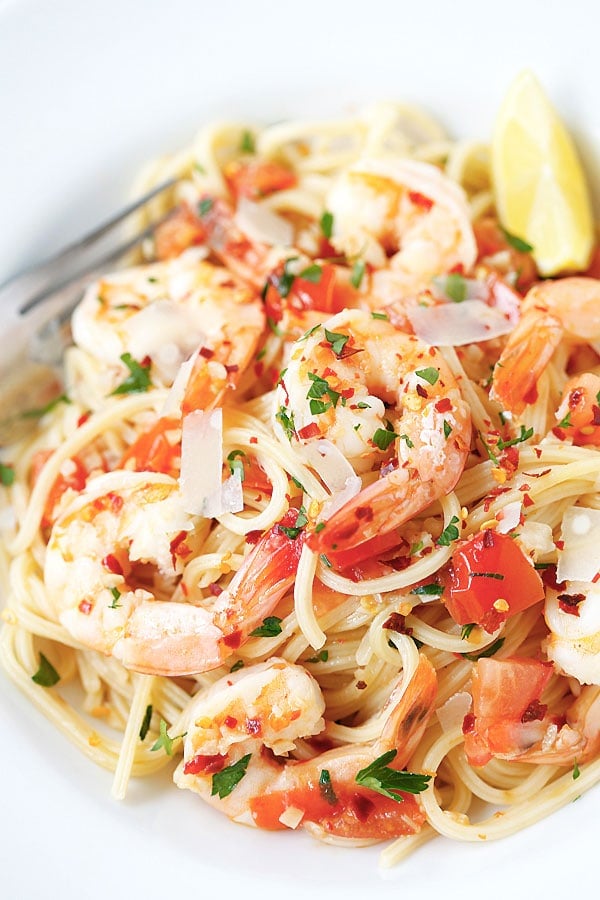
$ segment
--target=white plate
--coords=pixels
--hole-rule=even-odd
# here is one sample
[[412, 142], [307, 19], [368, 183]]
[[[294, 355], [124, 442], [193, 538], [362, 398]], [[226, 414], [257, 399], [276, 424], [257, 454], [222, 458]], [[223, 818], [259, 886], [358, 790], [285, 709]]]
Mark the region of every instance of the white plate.
[[[303, 2], [202, 3], [197, 0], [109, 0], [84, 6], [76, 0], [0, 2], [0, 280], [80, 234], [119, 205], [140, 163], [189, 139], [199, 124], [214, 117], [245, 117], [268, 121], [303, 114], [343, 112], [368, 99], [391, 97], [421, 101], [456, 134], [487, 139], [496, 106], [513, 75], [526, 64], [536, 71], [575, 133], [592, 175], [594, 150], [600, 150], [595, 37], [600, 17], [593, 2], [483, 4], [480, 0], [443, 2]], [[510, 887], [517, 897], [593, 886], [599, 790], [514, 838], [487, 845], [462, 845], [439, 839], [417, 852], [405, 865], [387, 874], [377, 870], [377, 850], [347, 851], [315, 843], [304, 835], [259, 833], [230, 824], [190, 794], [173, 789], [167, 778], [135, 784], [124, 805], [109, 799], [110, 776], [87, 762], [2, 677], [0, 701], [1, 894], [8, 898], [102, 898], [108, 896], [233, 896], [236, 888], [244, 898], [323, 895], [351, 900], [375, 892], [381, 897], [438, 893], [448, 900], [472, 891], [500, 899]]]

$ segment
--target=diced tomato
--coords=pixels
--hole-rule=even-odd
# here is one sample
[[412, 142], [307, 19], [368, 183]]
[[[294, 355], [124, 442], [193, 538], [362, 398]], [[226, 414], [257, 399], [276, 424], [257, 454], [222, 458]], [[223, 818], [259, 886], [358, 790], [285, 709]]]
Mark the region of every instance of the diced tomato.
[[177, 478], [179, 470], [179, 463], [181, 452], [180, 442], [174, 436], [180, 428], [180, 420], [170, 417], [161, 417], [149, 430], [141, 434], [137, 440], [127, 449], [120, 462], [119, 468], [132, 468], [136, 471], [148, 471], [164, 473]]
[[517, 286], [522, 292], [538, 279], [537, 268], [531, 255], [517, 250], [508, 243], [497, 220], [491, 217], [484, 217], [473, 222], [473, 227], [478, 249], [478, 259], [489, 257], [506, 250], [510, 255], [513, 270], [518, 273]]
[[[79, 493], [85, 486], [88, 474], [87, 468], [76, 455], [70, 461], [73, 465], [67, 475], [59, 474], [48, 494], [41, 522], [42, 528], [50, 527], [56, 518], [54, 510], [66, 490], [70, 488]], [[32, 485], [36, 482], [44, 466], [54, 451], [50, 450], [40, 450], [33, 456], [30, 473]]]
[[224, 172], [226, 180], [233, 194], [237, 197], [245, 197], [251, 200], [257, 200], [277, 191], [292, 188], [297, 184], [297, 178], [294, 172], [287, 167], [277, 163], [265, 161], [236, 162], [227, 165]]
[[315, 822], [328, 833], [350, 838], [385, 839], [418, 832], [425, 820], [425, 815], [417, 798], [413, 794], [402, 793], [403, 803], [391, 800], [372, 791], [361, 789], [357, 784], [356, 789], [350, 790], [346, 787], [340, 790], [333, 779], [331, 801], [327, 801], [327, 796], [317, 782], [310, 780], [305, 787], [261, 794], [251, 800], [251, 814], [257, 826], [269, 830], [279, 830], [285, 827], [280, 821], [280, 817], [288, 808], [293, 807], [304, 811], [302, 822]]
[[328, 263], [317, 263], [321, 273], [318, 282], [296, 276], [287, 295], [282, 299], [278, 289], [278, 284], [283, 272], [283, 267], [279, 267], [269, 276], [267, 290], [265, 296], [265, 307], [267, 315], [276, 323], [282, 320], [284, 308], [289, 307], [300, 313], [309, 310], [319, 311], [334, 314], [349, 306], [355, 305], [357, 291], [344, 276], [345, 270]]
[[552, 675], [553, 669], [552, 664], [526, 658], [513, 658], [502, 660], [484, 658], [478, 660], [474, 668], [472, 681], [473, 715], [465, 727], [465, 751], [472, 765], [483, 765], [495, 755], [509, 756], [516, 755], [525, 750], [541, 737], [547, 725], [545, 720], [546, 706], [540, 703], [540, 698]]
[[449, 567], [442, 577], [444, 588], [443, 600], [452, 618], [460, 625], [475, 623], [491, 633], [509, 617], [528, 608], [545, 597], [542, 579], [518, 545], [509, 536], [490, 530], [477, 533], [453, 553]]
[[254, 456], [247, 455], [243, 458], [244, 472], [244, 487], [254, 489], [266, 494], [272, 494], [272, 485], [266, 473], [258, 461]]
[[202, 221], [193, 211], [188, 204], [185, 203], [175, 209], [171, 215], [154, 230], [155, 255], [157, 259], [164, 260], [176, 257], [192, 246], [204, 243], [206, 239], [206, 230]]

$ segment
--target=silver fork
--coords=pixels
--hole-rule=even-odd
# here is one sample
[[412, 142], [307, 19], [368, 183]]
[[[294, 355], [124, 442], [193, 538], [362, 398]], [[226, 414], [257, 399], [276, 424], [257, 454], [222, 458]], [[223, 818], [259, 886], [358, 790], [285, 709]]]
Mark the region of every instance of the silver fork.
[[106, 272], [128, 253], [140, 245], [167, 216], [160, 217], [134, 236], [107, 247], [102, 240], [113, 233], [124, 220], [155, 197], [174, 186], [178, 179], [172, 178], [163, 182], [122, 209], [91, 232], [53, 256], [0, 285], [0, 446], [24, 434], [37, 419], [31, 412], [42, 409], [61, 393], [60, 364], [63, 352], [70, 339], [68, 323], [72, 312], [87, 285]]

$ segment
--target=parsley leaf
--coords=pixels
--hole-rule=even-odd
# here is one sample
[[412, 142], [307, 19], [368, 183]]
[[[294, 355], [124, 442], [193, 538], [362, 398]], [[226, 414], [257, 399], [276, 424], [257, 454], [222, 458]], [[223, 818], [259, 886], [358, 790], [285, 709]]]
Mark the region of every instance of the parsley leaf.
[[521, 238], [511, 233], [501, 226], [499, 227], [507, 243], [515, 249], [520, 252], [530, 253], [534, 250], [533, 246]]
[[214, 202], [213, 197], [204, 197], [198, 204], [198, 212], [200, 217], [203, 217], [209, 213], [213, 206]]
[[142, 365], [134, 360], [130, 353], [123, 353], [120, 358], [129, 370], [130, 374], [120, 385], [111, 392], [110, 396], [141, 392], [147, 392], [151, 384], [150, 376], [149, 374], [150, 366]]
[[296, 276], [290, 269], [290, 264], [297, 260], [299, 257], [291, 257], [284, 262], [283, 273], [280, 275], [274, 276], [273, 279], [274, 285], [282, 298], [286, 298], [289, 294]]
[[325, 211], [321, 217], [320, 222], [320, 226], [323, 236], [328, 240], [331, 238], [333, 231], [334, 216], [330, 211]]
[[242, 483], [245, 478], [244, 464], [241, 458], [247, 456], [244, 452], [238, 449], [233, 451], [228, 454], [227, 459], [230, 469], [231, 475], [237, 475]]
[[331, 779], [329, 771], [327, 769], [323, 769], [320, 774], [319, 779], [319, 786], [321, 795], [326, 802], [333, 806], [337, 804], [338, 800], [331, 783]]
[[277, 529], [291, 539], [294, 540], [298, 537], [302, 529], [308, 522], [308, 518], [304, 506], [301, 506], [298, 511], [297, 517], [294, 526], [290, 527], [288, 526], [278, 525]]
[[362, 260], [357, 260], [354, 264], [352, 270], [350, 281], [353, 287], [359, 289], [363, 279], [365, 273], [366, 263]]
[[503, 645], [506, 639], [502, 638], [498, 638], [496, 641], [478, 653], [463, 653], [462, 656], [471, 661], [476, 661], [479, 659], [492, 657]]
[[372, 440], [373, 444], [383, 451], [386, 451], [394, 440], [401, 436], [394, 432], [391, 424], [387, 421], [385, 429], [378, 428], [373, 435]]
[[139, 735], [140, 740], [143, 741], [146, 737], [150, 727], [153, 710], [152, 705], [148, 705], [146, 709], [142, 723], [140, 728]]
[[121, 608], [121, 604], [117, 602], [121, 596], [120, 591], [115, 587], [109, 589], [113, 597], [113, 600], [109, 607], [111, 609], [116, 609]]
[[308, 399], [315, 398], [319, 399], [326, 395], [330, 398], [331, 403], [325, 406], [325, 409], [317, 410], [313, 410], [312, 403], [310, 405], [312, 413], [323, 412], [330, 406], [336, 407], [341, 395], [340, 393], [331, 388], [327, 380], [313, 373], [308, 372], [308, 378], [312, 383], [306, 396]]
[[254, 136], [249, 130], [245, 130], [242, 135], [240, 146], [240, 151], [243, 153], [251, 154], [255, 153], [255, 143]]
[[152, 751], [156, 751], [162, 748], [169, 757], [173, 754], [173, 746], [174, 742], [184, 737], [185, 734], [180, 735], [172, 738], [168, 735], [166, 722], [162, 718], [160, 721], [160, 736], [150, 749]]
[[443, 592], [443, 588], [442, 585], [435, 583], [430, 583], [413, 588], [410, 592], [412, 594], [430, 596], [441, 596]]
[[317, 284], [320, 282], [322, 275], [322, 267], [315, 263], [307, 267], [307, 268], [300, 272], [299, 277], [303, 279], [312, 283]]
[[462, 640], [468, 639], [472, 631], [475, 626], [475, 623], [469, 623], [462, 626], [460, 636]]
[[259, 637], [273, 637], [278, 635], [282, 632], [281, 625], [282, 618], [274, 616], [267, 616], [264, 620], [262, 625], [250, 632], [250, 636]]
[[499, 466], [499, 460], [483, 437], [482, 433], [479, 430], [478, 435], [480, 440], [487, 454], [489, 459], [493, 462], [495, 466]]
[[415, 374], [426, 381], [431, 385], [433, 385], [438, 381], [439, 377], [439, 370], [433, 367], [427, 367], [427, 368], [415, 371]]
[[70, 404], [71, 401], [66, 394], [62, 394], [52, 400], [43, 407], [27, 410], [22, 414], [23, 418], [40, 418], [58, 406], [58, 404], [63, 403]]
[[0, 462], [0, 482], [6, 487], [11, 486], [14, 482], [15, 477], [15, 473], [14, 469], [12, 465], [8, 465]]
[[325, 337], [327, 342], [330, 343], [333, 352], [339, 359], [345, 346], [349, 340], [349, 335], [333, 332], [325, 328]]
[[571, 411], [569, 411], [565, 417], [559, 422], [557, 427], [562, 428], [572, 427], [571, 426]]
[[458, 517], [453, 516], [449, 524], [442, 532], [436, 542], [437, 546], [449, 546], [452, 541], [458, 539], [459, 535], [459, 531], [456, 526], [459, 521]]
[[452, 273], [446, 276], [444, 290], [446, 294], [453, 302], [458, 303], [463, 302], [467, 296], [467, 284], [463, 276], [457, 273]]
[[219, 772], [213, 774], [212, 783], [211, 796], [218, 795], [220, 799], [227, 797], [244, 776], [249, 762], [251, 758], [251, 754], [247, 754], [235, 763], [226, 767]]
[[506, 441], [499, 439], [497, 445], [498, 449], [502, 450], [508, 447], [510, 447], [527, 440], [533, 436], [534, 431], [533, 427], [526, 429], [522, 424], [520, 427], [520, 432], [519, 436], [510, 440]]
[[373, 311], [372, 313], [371, 311], [371, 318], [377, 320], [382, 320], [389, 321], [389, 318], [387, 314]]
[[447, 440], [453, 430], [451, 425], [449, 424], [447, 420], [444, 419], [443, 424], [443, 428], [445, 439]]
[[44, 654], [40, 652], [40, 664], [36, 673], [31, 676], [32, 681], [41, 686], [46, 687], [51, 687], [58, 683], [60, 679], [60, 675], [49, 661]]
[[397, 750], [392, 749], [379, 757], [371, 764], [358, 772], [355, 779], [356, 783], [375, 791], [397, 802], [403, 802], [403, 798], [398, 794], [403, 791], [414, 794], [419, 794], [426, 789], [431, 776], [392, 769], [387, 765], [397, 756]]
[[230, 669], [230, 673], [233, 673], [239, 670], [244, 667], [245, 664], [243, 660], [239, 659], [232, 665]]
[[580, 777], [580, 770], [576, 759], [574, 762], [572, 777], [574, 781], [575, 780]]
[[326, 662], [328, 659], [328, 650], [327, 649], [321, 651], [316, 655], [306, 660], [306, 662], [311, 663]]
[[279, 421], [288, 439], [291, 440], [295, 433], [294, 416], [294, 412], [288, 413], [285, 407], [281, 406], [275, 414], [275, 418]]
[[404, 440], [408, 448], [412, 449], [414, 448], [414, 444], [407, 434], [402, 434], [398, 437], [402, 440]]

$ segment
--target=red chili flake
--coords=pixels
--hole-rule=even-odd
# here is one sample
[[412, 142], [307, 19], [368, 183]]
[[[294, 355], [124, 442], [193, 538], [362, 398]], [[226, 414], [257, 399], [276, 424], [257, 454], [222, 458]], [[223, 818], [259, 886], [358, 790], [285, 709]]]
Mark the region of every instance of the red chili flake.
[[316, 436], [320, 434], [320, 430], [316, 422], [311, 422], [306, 426], [302, 428], [297, 432], [298, 436], [302, 439], [308, 439]]
[[362, 507], [358, 507], [355, 511], [355, 516], [358, 520], [363, 521], [369, 522], [373, 520], [374, 514], [372, 508], [367, 506]]
[[122, 566], [118, 559], [113, 554], [109, 554], [102, 559], [102, 565], [109, 570], [113, 574], [123, 575], [124, 574]]
[[475, 716], [470, 713], [464, 716], [462, 727], [462, 733], [466, 735], [474, 733], [475, 729]]
[[228, 647], [232, 649], [238, 649], [242, 642], [242, 634], [240, 630], [237, 630], [225, 636], [222, 639], [223, 643]]
[[79, 604], [78, 608], [81, 613], [85, 615], [89, 615], [93, 608], [93, 604], [88, 600], [82, 600]]
[[187, 586], [185, 582], [181, 581], [180, 585], [182, 593], [186, 598], [189, 594], [189, 591]]
[[541, 572], [542, 579], [545, 586], [557, 591], [563, 590], [566, 582], [558, 582], [556, 576], [557, 569], [555, 565], [550, 565]]
[[199, 355], [206, 359], [211, 359], [215, 354], [214, 350], [204, 346], [199, 349]]
[[348, 388], [342, 391], [341, 392], [341, 396], [346, 400], [350, 399], [354, 396], [355, 392], [354, 388]]
[[449, 270], [449, 274], [459, 274], [463, 275], [465, 270], [464, 269], [464, 265], [460, 262], [456, 264]]
[[394, 611], [383, 624], [382, 628], [402, 634], [412, 634], [412, 628], [407, 629], [405, 623], [405, 618], [406, 617]]
[[227, 365], [226, 363], [225, 368], [227, 373], [230, 374], [239, 371], [239, 365], [235, 364]]
[[252, 530], [246, 534], [245, 541], [252, 546], [256, 544], [260, 540], [262, 536], [262, 532], [259, 530]]
[[77, 423], [77, 427], [80, 427], [88, 421], [91, 416], [91, 411], [88, 411], [80, 416], [78, 419]]
[[[330, 367], [328, 366], [324, 369], [322, 377], [326, 379], [326, 378], [331, 377], [336, 377], [337, 373]], [[322, 342], [322, 345], [326, 346], [330, 346], [329, 342]]]
[[600, 406], [593, 404], [592, 407], [592, 414], [593, 416], [591, 424], [596, 426], [600, 425]]
[[262, 732], [262, 727], [261, 723], [259, 719], [247, 718], [245, 724], [245, 729], [248, 734], [255, 736], [260, 736]]
[[547, 704], [543, 704], [538, 700], [533, 700], [528, 706], [521, 717], [521, 722], [524, 724], [528, 722], [542, 720], [547, 712]]
[[518, 469], [519, 461], [519, 450], [515, 447], [509, 447], [504, 450], [501, 455], [500, 460], [501, 467], [509, 474], [513, 474]]
[[190, 554], [191, 550], [185, 542], [188, 532], [182, 531], [170, 542], [170, 550], [173, 557], [178, 556], [176, 557], [184, 558]]
[[217, 582], [212, 582], [208, 585], [208, 589], [212, 596], [218, 596], [223, 593], [223, 589]]
[[562, 428], [556, 427], [554, 427], [551, 429], [554, 436], [561, 441], [567, 440], [566, 439], [566, 433]]
[[560, 540], [554, 542], [557, 549], [561, 551], [564, 550], [564, 541]]
[[203, 774], [208, 775], [221, 771], [225, 766], [226, 760], [226, 756], [218, 754], [216, 755], [197, 755], [184, 764], [184, 774], [192, 774], [190, 775]]
[[362, 794], [356, 793], [352, 797], [349, 804], [359, 822], [365, 822], [373, 811], [376, 805], [368, 798]]
[[96, 498], [92, 504], [97, 511], [102, 511], [109, 510], [116, 514], [121, 510], [124, 502], [123, 497], [113, 492], [110, 492], [102, 497]]
[[435, 403], [435, 408], [437, 412], [441, 413], [448, 412], [452, 410], [452, 403], [450, 399], [446, 397], [439, 400]]
[[254, 436], [252, 436], [251, 438], [250, 436], [249, 443], [252, 444], [258, 444], [258, 438]]
[[534, 451], [538, 459], [541, 458], [542, 453], [542, 449], [537, 447], [534, 447]]
[[226, 727], [232, 729], [236, 728], [238, 721], [235, 717], [232, 716], [228, 716], [224, 719], [224, 723]]
[[575, 409], [582, 399], [583, 399], [584, 395], [582, 388], [578, 387], [570, 391], [568, 399], [568, 405], [570, 409]]
[[415, 205], [427, 210], [431, 209], [434, 204], [434, 201], [425, 195], [419, 192], [415, 191], [409, 191], [408, 196], [411, 202]]
[[423, 385], [417, 384], [416, 387], [416, 391], [418, 395], [422, 398], [428, 398], [428, 394]]
[[499, 488], [492, 489], [487, 496], [484, 501], [484, 510], [486, 513], [488, 512], [492, 502], [499, 496], [504, 493], [511, 489], [508, 487], [497, 487]]
[[356, 682], [356, 689], [361, 690], [362, 690], [366, 689], [367, 685], [366, 681], [360, 680]]
[[490, 548], [494, 546], [494, 535], [491, 529], [484, 530], [482, 543], [484, 548]]
[[564, 593], [559, 595], [558, 596], [558, 604], [560, 609], [565, 613], [579, 617], [580, 615], [578, 605], [586, 599], [584, 593], [570, 594]]
[[600, 572], [597, 572], [592, 579], [592, 583], [597, 583], [600, 579]]
[[534, 384], [526, 393], [523, 397], [523, 401], [528, 405], [536, 402], [538, 397], [537, 384]]
[[526, 492], [530, 490], [530, 486], [527, 484], [523, 484], [517, 489], [522, 492]]
[[523, 497], [523, 506], [527, 508], [528, 507], [530, 507], [535, 504], [535, 501], [531, 498], [529, 494], [525, 493]]
[[264, 371], [264, 364], [263, 362], [259, 362], [255, 364], [254, 368], [256, 376], [259, 378], [263, 375]]

